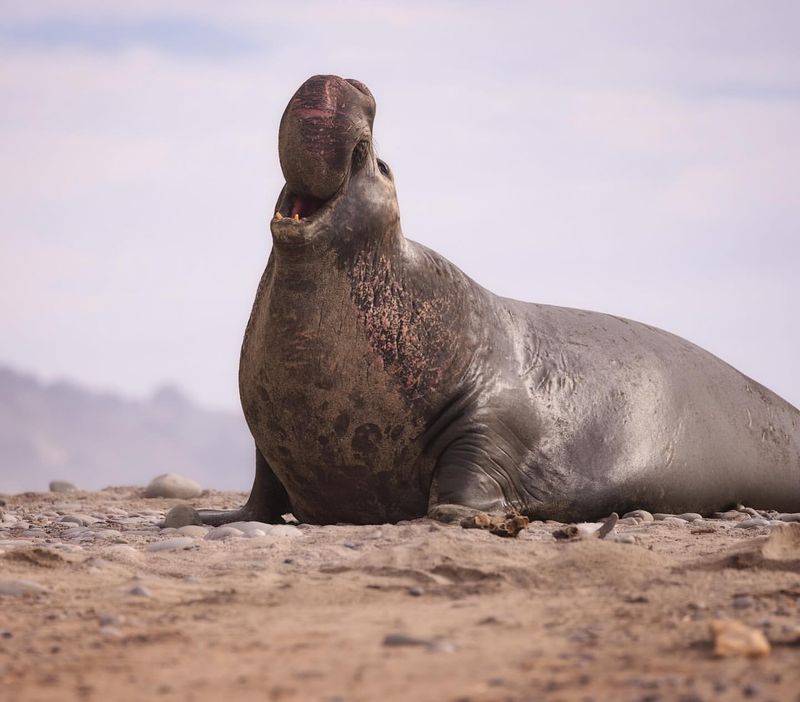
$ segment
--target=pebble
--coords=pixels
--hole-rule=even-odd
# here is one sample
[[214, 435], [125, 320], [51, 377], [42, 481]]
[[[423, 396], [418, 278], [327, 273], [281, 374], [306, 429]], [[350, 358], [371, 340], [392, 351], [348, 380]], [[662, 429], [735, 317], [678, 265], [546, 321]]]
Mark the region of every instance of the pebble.
[[770, 526], [770, 520], [763, 518], [759, 517], [757, 518], [753, 518], [747, 519], [736, 524], [736, 528], [751, 529]]
[[441, 639], [425, 639], [397, 633], [386, 635], [383, 641], [383, 646], [390, 647], [395, 647], [416, 646], [423, 647], [427, 650], [433, 652], [445, 652], [450, 653], [455, 651], [456, 647], [452, 642]]
[[145, 490], [145, 497], [151, 498], [158, 497], [188, 499], [199, 496], [203, 490], [197, 482], [189, 478], [173, 473], [167, 473], [156, 477], [149, 483]]
[[58, 480], [54, 480], [49, 483], [49, 488], [50, 492], [57, 493], [62, 493], [76, 491], [78, 490], [78, 487], [72, 483], [67, 481]]
[[220, 526], [209, 531], [205, 537], [206, 540], [221, 540], [233, 537], [240, 537], [244, 536], [244, 532], [236, 528], [229, 526]]
[[724, 512], [717, 512], [712, 515], [712, 518], [730, 521], [742, 520], [747, 518], [746, 515], [736, 510], [729, 510]]
[[682, 514], [678, 515], [677, 514], [678, 518], [682, 519], [688, 522], [692, 522], [696, 521], [703, 520], [703, 516], [698, 513], [687, 512]]
[[197, 511], [189, 503], [180, 503], [171, 508], [166, 515], [163, 525], [164, 527], [177, 529], [185, 526], [194, 525], [201, 525], [202, 522]]
[[33, 545], [34, 542], [28, 539], [9, 539], [7, 540], [0, 540], [0, 548], [10, 548]]
[[151, 591], [145, 587], [141, 585], [135, 585], [129, 589], [127, 594], [134, 596], [141, 597], [145, 597], [149, 598], [153, 596]]
[[73, 512], [78, 510], [82, 507], [76, 503], [57, 503], [52, 506], [52, 509], [58, 513], [63, 514], [69, 512]]
[[616, 535], [612, 535], [607, 539], [617, 543], [626, 544], [636, 544], [637, 542], [635, 536], [631, 534], [618, 534]]
[[102, 613], [98, 615], [98, 623], [101, 627], [108, 626], [119, 626], [125, 623], [125, 617], [122, 615], [110, 613]]
[[646, 522], [654, 521], [654, 515], [647, 511], [639, 509], [640, 510], [634, 510], [623, 515], [623, 519], [630, 518], [636, 518]]
[[303, 532], [297, 527], [290, 525], [271, 525], [271, 529], [267, 533], [268, 537], [289, 538], [294, 538], [302, 536]]
[[669, 524], [675, 526], [686, 526], [689, 522], [679, 517], [675, 516], [667, 516], [662, 519], [657, 520], [664, 524]]
[[711, 631], [714, 638], [714, 654], [721, 657], [734, 656], [759, 657], [770, 653], [771, 646], [761, 630], [755, 629], [735, 620], [716, 619], [710, 622]]
[[778, 515], [778, 519], [783, 522], [800, 522], [800, 513], [782, 513]]
[[195, 546], [195, 538], [184, 536], [169, 539], [151, 544], [146, 547], [146, 551], [150, 552], [171, 551], [185, 550]]
[[19, 596], [41, 594], [48, 592], [47, 588], [33, 581], [21, 579], [22, 580], [4, 581], [0, 581], [0, 596]]
[[94, 536], [98, 538], [105, 539], [110, 539], [121, 538], [122, 535], [120, 531], [112, 529], [102, 529], [94, 532]]
[[77, 513], [60, 517], [59, 522], [64, 523], [74, 523], [82, 526], [86, 526], [97, 523], [101, 520], [89, 515]]
[[748, 595], [740, 595], [734, 597], [732, 603], [734, 608], [740, 609], [744, 609], [752, 607], [755, 603], [754, 598]]
[[178, 528], [176, 532], [184, 536], [196, 538], [201, 538], [205, 537], [209, 530], [206, 526], [189, 525]]

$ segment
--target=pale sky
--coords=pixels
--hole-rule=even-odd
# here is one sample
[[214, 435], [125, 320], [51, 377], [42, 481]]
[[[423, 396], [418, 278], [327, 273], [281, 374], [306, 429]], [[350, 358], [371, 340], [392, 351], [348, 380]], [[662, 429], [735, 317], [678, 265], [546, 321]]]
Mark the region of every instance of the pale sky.
[[160, 382], [176, 382], [208, 407], [238, 408], [237, 369], [241, 337], [270, 245], [268, 222], [281, 182], [276, 143], [279, 118], [294, 89], [312, 73], [334, 73], [363, 80], [378, 99], [375, 133], [378, 150], [395, 171], [405, 234], [445, 254], [476, 280], [498, 293], [520, 299], [610, 312], [662, 327], [696, 342], [800, 406], [800, 4], [793, 2], [378, 2], [96, 1], [5, 2], [0, 9], [0, 361], [47, 378], [68, 378], [96, 387], [142, 397]]

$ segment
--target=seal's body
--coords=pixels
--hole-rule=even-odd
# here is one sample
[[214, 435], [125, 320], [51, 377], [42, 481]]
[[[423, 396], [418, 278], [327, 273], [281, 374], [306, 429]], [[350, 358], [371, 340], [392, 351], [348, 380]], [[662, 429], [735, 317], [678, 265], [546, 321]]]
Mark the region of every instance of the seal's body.
[[287, 179], [272, 225], [274, 248], [259, 288], [242, 349], [239, 381], [244, 412], [257, 446], [256, 480], [247, 506], [235, 513], [201, 512], [209, 524], [245, 518], [276, 521], [289, 510], [301, 521], [375, 523], [425, 516], [449, 520], [480, 510], [494, 513], [514, 509], [535, 518], [566, 520], [590, 519], [638, 507], [663, 512], [712, 512], [738, 503], [782, 510], [800, 510], [800, 412], [768, 390], [690, 342], [652, 327], [600, 313], [518, 302], [493, 295], [436, 253], [403, 237], [391, 172], [372, 152], [373, 99], [362, 83], [318, 75], [305, 83], [289, 104], [281, 125], [281, 160]]

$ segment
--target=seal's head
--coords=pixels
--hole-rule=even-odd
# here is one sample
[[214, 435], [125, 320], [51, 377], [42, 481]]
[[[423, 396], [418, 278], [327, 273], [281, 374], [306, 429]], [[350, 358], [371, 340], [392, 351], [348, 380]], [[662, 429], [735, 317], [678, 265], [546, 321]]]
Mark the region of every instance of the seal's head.
[[399, 218], [393, 181], [388, 166], [375, 156], [372, 139], [375, 101], [369, 89], [360, 81], [328, 75], [310, 77], [298, 90], [287, 105], [280, 124], [279, 141], [280, 160], [286, 183], [279, 197], [271, 227], [275, 246], [295, 246], [322, 241], [353, 241], [364, 236], [387, 231]]

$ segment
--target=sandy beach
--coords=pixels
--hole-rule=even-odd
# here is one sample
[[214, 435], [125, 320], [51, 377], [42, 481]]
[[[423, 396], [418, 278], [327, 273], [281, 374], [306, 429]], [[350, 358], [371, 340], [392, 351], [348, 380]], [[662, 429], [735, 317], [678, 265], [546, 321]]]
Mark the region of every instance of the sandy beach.
[[[378, 526], [243, 526], [238, 530], [191, 527], [178, 531], [158, 527], [175, 500], [144, 498], [141, 488], [113, 488], [98, 492], [34, 493], [3, 497], [0, 531], [0, 697], [5, 700], [253, 700], [342, 702], [400, 700], [471, 702], [541, 700], [800, 700], [800, 550], [791, 516], [731, 512], [718, 519], [622, 519], [604, 540], [591, 533], [600, 525], [584, 525], [568, 540], [554, 537], [565, 525], [535, 522], [513, 539], [425, 520]], [[769, 652], [716, 656], [710, 622], [737, 620], [768, 642]], [[197, 506], [234, 507], [243, 501], [245, 494], [210, 493], [189, 502]], [[764, 547], [778, 530], [782, 535], [777, 550]]]

